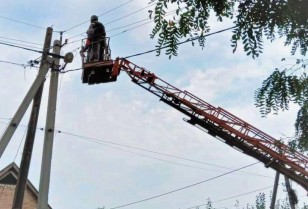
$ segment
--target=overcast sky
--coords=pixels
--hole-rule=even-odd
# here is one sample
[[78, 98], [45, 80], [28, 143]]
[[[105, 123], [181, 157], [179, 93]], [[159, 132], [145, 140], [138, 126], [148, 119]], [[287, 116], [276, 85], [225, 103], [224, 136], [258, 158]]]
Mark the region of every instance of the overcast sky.
[[[52, 207], [58, 209], [93, 209], [101, 207], [111, 208], [148, 198], [199, 182], [258, 161], [239, 152], [183, 121], [184, 115], [161, 102], [153, 95], [132, 83], [127, 75], [122, 72], [117, 82], [90, 86], [81, 83], [81, 70], [60, 75], [57, 109], [56, 129], [63, 132], [55, 134], [49, 197], [49, 202]], [[165, 81], [181, 89], [186, 90], [215, 106], [220, 106], [265, 132], [278, 139], [293, 135], [297, 106], [291, 106], [289, 111], [282, 112], [277, 116], [270, 115], [266, 118], [262, 118], [254, 104], [253, 96], [255, 91], [270, 74], [274, 68], [293, 63], [290, 54], [290, 47], [283, 47], [283, 40], [278, 40], [273, 43], [266, 43], [264, 53], [255, 60], [246, 56], [240, 48], [233, 55], [230, 41], [231, 33], [225, 32], [207, 38], [205, 49], [189, 44], [179, 46], [179, 56], [170, 59], [162, 53], [158, 58], [155, 53], [134, 57], [130, 61], [149, 70]], [[44, 0], [12, 1], [0, 0], [5, 9], [0, 10], [0, 41], [22, 44], [34, 49], [41, 50], [47, 26], [51, 26], [57, 31], [69, 29], [88, 20], [92, 14], [100, 15], [115, 8], [118, 8], [98, 18], [105, 25], [107, 36], [111, 36], [112, 58], [123, 57], [150, 50], [155, 48], [156, 41], [149, 38], [152, 23], [132, 29], [148, 21], [141, 21], [148, 17], [148, 1], [140, 0], [122, 0], [110, 1], [104, 0], [48, 1]], [[269, 201], [270, 191], [274, 181], [275, 171], [267, 169], [260, 163], [245, 169], [178, 192], [123, 208], [130, 209], [184, 209], [203, 204], [210, 198], [216, 208], [234, 208], [237, 199], [242, 206], [253, 202], [258, 192], [265, 192]], [[8, 64], [0, 62], [0, 133], [2, 133], [26, 94], [37, 74], [37, 69]], [[62, 54], [72, 51], [75, 55], [74, 62], [66, 67], [67, 70], [81, 67], [79, 52], [81, 33], [87, 31], [88, 22], [64, 33], [63, 39], [68, 39], [69, 44], [62, 48]], [[22, 150], [19, 146], [24, 138], [25, 126], [20, 126], [15, 133], [0, 161], [1, 169], [13, 161], [20, 165]], [[0, 45], [0, 60], [24, 64], [39, 57], [38, 53]], [[38, 130], [36, 137], [29, 175], [30, 180], [38, 189], [44, 132]], [[48, 76], [45, 86], [38, 126], [44, 128], [49, 81]], [[125, 147], [119, 145], [129, 146], [194, 160], [200, 163]], [[229, 27], [229, 23], [216, 23], [213, 17], [212, 22], [212, 32]], [[302, 206], [307, 199], [304, 190], [294, 183]], [[285, 190], [280, 180], [279, 198], [285, 198]], [[20, 124], [27, 125], [29, 110]], [[53, 40], [59, 39], [59, 33], [53, 32]], [[31, 24], [27, 25], [7, 19], [11, 19]], [[122, 27], [140, 20], [138, 24]], [[281, 62], [281, 58], [287, 58], [287, 62]], [[23, 41], [10, 40], [5, 38], [17, 39]], [[223, 200], [234, 196], [239, 197]], [[94, 138], [96, 143], [88, 138]], [[245, 193], [250, 194], [238, 196]]]

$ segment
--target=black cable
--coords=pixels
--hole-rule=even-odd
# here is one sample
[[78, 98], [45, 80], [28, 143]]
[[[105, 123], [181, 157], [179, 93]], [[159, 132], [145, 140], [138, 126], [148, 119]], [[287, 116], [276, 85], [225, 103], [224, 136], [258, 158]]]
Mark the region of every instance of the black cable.
[[9, 46], [22, 49], [35, 52], [39, 53], [43, 53], [44, 52], [40, 51], [28, 48], [23, 47], [10, 44], [4, 43], [5, 42], [0, 42], [0, 44]]
[[123, 31], [119, 33], [112, 35], [109, 37], [114, 37], [127, 32], [135, 29], [143, 26], [152, 22], [154, 21], [152, 20], [150, 21], [149, 21], [140, 25], [134, 27]]
[[[270, 186], [266, 187], [252, 191], [248, 192], [233, 196], [218, 200], [214, 201], [211, 202], [213, 203], [221, 202], [223, 201], [236, 198], [239, 197], [249, 194], [264, 190], [268, 189], [273, 187], [274, 186]], [[185, 209], [192, 209], [207, 205], [209, 203], [204, 203], [206, 204], [202, 204], [194, 206], [187, 208]]]
[[[148, 20], [149, 20], [148, 18], [146, 19], [140, 20], [129, 24], [125, 25], [115, 28], [105, 31], [108, 32], [106, 33], [117, 30], [130, 26], [138, 23], [141, 22]], [[68, 43], [69, 44], [70, 44], [81, 41], [82, 40], [84, 39], [82, 38], [83, 39], [74, 40]], [[133, 29], [129, 29], [127, 30], [131, 30]], [[151, 22], [153, 22], [152, 20]], [[149, 21], [148, 23], [150, 23]]]
[[[186, 158], [173, 155], [150, 150], [136, 147], [128, 145], [126, 145], [118, 143], [105, 140], [84, 136], [83, 136], [62, 131], [61, 132], [61, 133], [72, 136], [84, 139], [86, 139], [103, 143], [111, 144], [119, 146], [137, 150], [143, 151], [155, 154], [161, 155], [178, 159], [192, 162], [202, 164], [225, 169], [232, 170], [232, 168], [217, 165], [204, 162]], [[271, 177], [259, 174], [257, 174], [249, 172], [242, 172], [244, 173], [259, 176], [270, 178], [272, 178]]]
[[85, 140], [98, 144], [109, 147], [115, 149], [119, 150], [133, 154], [152, 159], [177, 165], [188, 167], [198, 169], [209, 171], [216, 172], [222, 172], [224, 171], [217, 170], [213, 170], [202, 167], [193, 166], [181, 163], [173, 162], [174, 161], [165, 160], [163, 159], [150, 156], [139, 153], [134, 152], [120, 148], [114, 146], [103, 144], [105, 143], [95, 141], [87, 138], [82, 138]]
[[41, 49], [41, 47], [31, 46], [24, 44], [22, 44], [14, 42], [4, 41], [5, 40], [0, 40], [2, 43], [10, 44], [26, 47], [36, 49]]
[[45, 27], [37, 26], [32, 24], [17, 20], [2, 16], [0, 16], [0, 18], [1, 18], [11, 21], [23, 24], [37, 28], [43, 29], [47, 29]]
[[[123, 147], [142, 151], [151, 153], [165, 156], [188, 161], [192, 162], [211, 166], [226, 169], [232, 169], [227, 167], [226, 167], [208, 163], [200, 161], [190, 159], [173, 155], [150, 150], [131, 146], [104, 140], [99, 139], [91, 137], [84, 136], [71, 133], [59, 130], [56, 130], [57, 133], [60, 133], [80, 138], [89, 141], [116, 149], [135, 154], [140, 155], [144, 157], [151, 158], [162, 161], [175, 164], [183, 165], [187, 167], [191, 167], [200, 169], [204, 169], [209, 171], [221, 172], [223, 171], [205, 169], [206, 168], [200, 167], [192, 166], [180, 163], [177, 163], [170, 161], [145, 155], [138, 153], [133, 152], [106, 144], [112, 144], [114, 145]], [[241, 171], [244, 173], [259, 176], [270, 178], [272, 178], [268, 176], [247, 172]], [[43, 128], [37, 128], [42, 131], [45, 129]], [[9, 120], [11, 119], [4, 118], [3, 119]], [[28, 126], [24, 126], [22, 127], [26, 127]]]
[[176, 189], [171, 191], [154, 196], [137, 201], [133, 202], [118, 206], [110, 208], [111, 209], [115, 209], [124, 207], [136, 204], [150, 200], [167, 195], [186, 189], [191, 187], [196, 186], [203, 183], [208, 182], [210, 181], [221, 177], [232, 173], [243, 169], [249, 167], [250, 167], [259, 163], [260, 162], [257, 162], [250, 164], [233, 170], [217, 176], [201, 181], [193, 184]]
[[125, 25], [115, 28], [108, 30], [105, 32], [109, 32], [121, 29], [135, 24], [146, 21], [146, 20], [150, 20], [147, 18], [145, 19], [139, 20], [129, 24]]
[[25, 129], [24, 133], [21, 140], [19, 145], [17, 151], [13, 160], [14, 163], [16, 159], [19, 151], [24, 140], [24, 138], [27, 132], [27, 129]]
[[[169, 46], [164, 46], [166, 47], [160, 47], [159, 49], [155, 49], [140, 53], [124, 57], [124, 59], [130, 58], [133, 57], [139, 56], [150, 53], [155, 52], [158, 50], [164, 49], [168, 47]], [[232, 29], [235, 28], [236, 28], [236, 26], [232, 26], [234, 27], [231, 27], [224, 29], [211, 33], [204, 35], [206, 37], [221, 33]], [[199, 36], [191, 39], [189, 39], [187, 40], [176, 44], [176, 45], [180, 45], [186, 43], [196, 40], [200, 37]], [[75, 69], [71, 71], [81, 70], [83, 68], [78, 68], [80, 69]], [[80, 48], [79, 46], [77, 49]], [[68, 72], [71, 70], [66, 71]], [[120, 34], [115, 34], [118, 35]], [[65, 70], [64, 73], [66, 72]]]
[[107, 25], [113, 23], [120, 20], [128, 17], [141, 11], [147, 8], [151, 7], [156, 3], [153, 3], [147, 6], [137, 10], [124, 16], [119, 18], [106, 23], [104, 24]]
[[33, 42], [26, 41], [18, 39], [11, 38], [0, 36], [1, 39], [4, 39], [16, 41], [26, 43], [37, 45], [43, 46], [43, 44], [41, 44]]
[[[133, 1], [134, 0], [130, 0], [114, 8], [103, 13], [97, 16], [99, 17], [109, 13], [129, 3]], [[75, 28], [79, 26], [89, 22], [89, 20], [85, 21], [70, 28], [63, 31], [64, 32], [66, 32]]]
[[[141, 11], [145, 9], [154, 5], [156, 3], [153, 3], [147, 6], [137, 10], [133, 12], [119, 18], [118, 18], [106, 23], [104, 23], [104, 26], [115, 22], [128, 17]], [[74, 38], [78, 36], [82, 36], [81, 35], [86, 33], [84, 32], [82, 32], [82, 33], [75, 35], [69, 38], [68, 39], [68, 40]]]
[[7, 120], [11, 120], [13, 118], [3, 118], [1, 117], [0, 119]]
[[24, 69], [28, 67], [33, 68], [31, 67], [37, 68], [39, 67], [29, 64], [24, 64], [12, 62], [8, 61], [0, 60], [0, 63], [3, 63], [15, 65], [25, 68]]
[[[125, 59], [133, 57], [142, 55], [150, 53], [155, 52], [162, 49], [168, 48], [168, 46], [163, 46], [165, 47], [161, 47], [157, 49], [150, 50], [145, 52], [132, 55], [124, 57]], [[203, 36], [206, 37], [217, 34], [230, 30], [236, 28], [236, 26], [232, 26], [234, 27], [231, 27], [217, 31], [212, 33], [206, 34]], [[174, 45], [179, 45], [189, 42], [199, 39], [200, 36], [197, 36], [197, 37], [186, 40], [187, 41], [180, 42]]]
[[[26, 67], [26, 65], [24, 64], [17, 63], [13, 62], [0, 60], [0, 63], [3, 63], [17, 65], [22, 67]], [[1, 119], [1, 118], [0, 117], [0, 119]]]

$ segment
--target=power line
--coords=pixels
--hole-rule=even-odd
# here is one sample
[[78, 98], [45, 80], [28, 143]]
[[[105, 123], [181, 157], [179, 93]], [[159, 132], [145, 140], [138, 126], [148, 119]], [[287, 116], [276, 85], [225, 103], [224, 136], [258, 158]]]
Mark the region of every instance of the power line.
[[0, 18], [15, 22], [19, 23], [33, 27], [41, 29], [45, 29], [47, 28], [35, 25], [21, 21], [6, 17], [2, 16], [0, 16]]
[[[136, 54], [124, 57], [124, 59], [130, 58], [133, 57], [139, 56], [150, 53], [155, 52], [158, 50], [164, 49], [168, 47], [169, 46], [166, 46], [162, 47], [158, 48], [160, 49], [156, 49], [148, 50], [148, 51]], [[221, 33], [232, 29], [236, 27], [237, 26], [235, 26], [227, 28], [217, 31], [204, 35], [204, 37], [206, 37]], [[198, 35], [197, 37], [186, 40], [187, 41], [180, 42], [174, 45], [180, 45], [186, 43], [191, 42], [198, 39], [199, 37]], [[76, 69], [71, 70], [73, 71], [81, 70], [83, 68], [80, 68]], [[71, 71], [69, 69], [68, 71], [64, 71], [64, 73], [67, 72]], [[77, 50], [79, 48], [78, 46]], [[120, 34], [115, 34], [118, 35]]]
[[27, 129], [25, 129], [24, 133], [21, 140], [18, 148], [14, 158], [13, 161], [14, 163], [16, 159], [21, 146], [24, 140], [24, 138], [27, 132]]
[[[105, 26], [107, 25], [123, 19], [128, 17], [141, 11], [154, 5], [156, 3], [153, 3], [147, 6], [137, 10], [133, 12], [119, 18], [118, 18], [106, 23], [104, 23], [104, 27]], [[85, 32], [81, 32], [83, 33], [77, 34], [69, 38], [68, 39], [68, 40], [74, 38], [78, 36], [82, 36], [80, 35], [85, 34]]]
[[[161, 48], [151, 50], [144, 52], [128, 56], [124, 57], [125, 59], [133, 57], [142, 55], [150, 53], [163, 49], [168, 48], [168, 46], [163, 46], [165, 47], [159, 47]], [[231, 27], [217, 31], [212, 33], [206, 34], [203, 36], [206, 37], [211, 36], [217, 34], [230, 30], [236, 28], [236, 26], [232, 26], [234, 27]], [[198, 37], [188, 39], [188, 40], [175, 44], [176, 46], [179, 45], [189, 42], [196, 40], [200, 38], [200, 36], [196, 36]]]
[[[227, 200], [232, 199], [243, 196], [253, 193], [260, 191], [262, 191], [273, 187], [274, 186], [269, 186], [267, 187], [266, 187], [252, 191], [248, 192], [233, 196], [218, 200], [214, 201], [211, 202], [214, 203], [221, 202]], [[203, 203], [205, 204], [202, 204], [194, 206], [187, 208], [185, 209], [192, 209], [207, 205], [207, 203]]]
[[[147, 20], [148, 20], [148, 18], [146, 19], [139, 20], [132, 23], [130, 23], [126, 25], [121, 26], [116, 28], [111, 29], [106, 31], [107, 33], [113, 31], [121, 29], [135, 24], [146, 21]], [[67, 44], [70, 44], [81, 41], [82, 40], [84, 39], [77, 39], [79, 40], [74, 40]], [[153, 22], [154, 21], [151, 21], [147, 23]], [[131, 30], [133, 29], [129, 29], [127, 30]]]
[[[61, 131], [58, 133], [61, 133], [72, 136], [80, 138], [87, 140], [92, 140], [90, 141], [97, 142], [111, 144], [119, 146], [137, 150], [143, 151], [155, 154], [161, 155], [178, 159], [192, 162], [211, 166], [225, 169], [232, 170], [232, 168], [226, 167], [204, 162], [191, 159], [173, 155], [159, 152], [141, 148], [136, 147], [122, 144], [100, 139], [84, 136], [79, 135]], [[243, 172], [243, 173], [260, 176], [264, 177], [271, 178], [271, 177], [259, 174], [257, 174], [249, 172]], [[198, 168], [200, 168], [199, 166]]]
[[107, 25], [123, 19], [128, 17], [141, 11], [147, 8], [151, 7], [156, 3], [153, 3], [147, 6], [137, 10], [124, 16], [119, 18], [106, 23], [104, 24]]
[[84, 140], [90, 141], [97, 144], [101, 144], [101, 145], [109, 147], [115, 149], [119, 150], [133, 154], [148, 158], [165, 162], [177, 165], [193, 168], [209, 171], [218, 172], [223, 172], [218, 170], [213, 170], [201, 167], [193, 166], [181, 163], [179, 163], [171, 161], [158, 158], [146, 155], [139, 153], [134, 152], [120, 148], [109, 145], [103, 144], [102, 142], [98, 142], [93, 140], [84, 138]]
[[[226, 167], [208, 163], [200, 161], [190, 159], [173, 155], [150, 150], [131, 146], [104, 140], [99, 139], [70, 133], [59, 130], [54, 130], [57, 132], [55, 133], [60, 133], [79, 138], [98, 144], [119, 150], [138, 155], [143, 157], [150, 158], [157, 160], [162, 161], [169, 163], [180, 165], [188, 167], [200, 169], [210, 171], [219, 172], [223, 172], [219, 170], [213, 170], [207, 169], [203, 167], [192, 166], [190, 165], [179, 163], [150, 156], [139, 153], [134, 152], [117, 147], [106, 144], [112, 144], [114, 145], [123, 147], [142, 151], [151, 153], [165, 156], [183, 160], [201, 164], [230, 170], [231, 168]], [[259, 174], [252, 173], [250, 172], [246, 172], [242, 171], [242, 172], [247, 174], [271, 178], [271, 177]], [[38, 128], [38, 130], [44, 131], [44, 128]], [[22, 127], [26, 127], [28, 126], [24, 126]]]
[[149, 21], [140, 25], [134, 27], [123, 31], [119, 33], [115, 34], [109, 37], [114, 37], [127, 32], [138, 28], [150, 23], [154, 21], [152, 20], [150, 21]]
[[19, 43], [6, 41], [0, 40], [1, 41], [4, 43], [8, 44], [19, 45], [17, 46], [29, 47], [27, 48], [31, 47], [29, 48], [41, 49], [41, 47], [30, 46], [25, 44], [21, 44]]
[[217, 176], [201, 181], [193, 184], [176, 189], [171, 191], [154, 196], [137, 201], [133, 202], [118, 206], [110, 208], [111, 209], [115, 209], [124, 207], [136, 204], [150, 200], [154, 199], [174, 193], [185, 189], [199, 185], [203, 183], [208, 182], [221, 177], [243, 169], [249, 167], [250, 167], [259, 163], [260, 162], [257, 162], [250, 164], [233, 170]]
[[[142, 24], [129, 29], [123, 31], [119, 33], [112, 35], [111, 37], [117, 36], [119, 35], [127, 32], [138, 28], [148, 24], [154, 22], [154, 20], [151, 20], [147, 22]], [[138, 21], [131, 24], [130, 24], [114, 29], [111, 30], [116, 30], [132, 25], [146, 20], [150, 20], [148, 19], [145, 19]], [[175, 13], [176, 13], [176, 11], [177, 9], [170, 11], [165, 14], [164, 16], [166, 17], [171, 15]]]
[[105, 32], [109, 32], [121, 29], [135, 24], [146, 21], [146, 20], [150, 20], [147, 18], [145, 19], [139, 20], [129, 24], [125, 25], [115, 28], [108, 30]]
[[[27, 65], [13, 62], [0, 60], [1, 63], [3, 63], [15, 65], [20, 66], [25, 68]], [[0, 119], [2, 119], [1, 117]]]
[[0, 119], [7, 120], [11, 120], [13, 118], [5, 118], [1, 117]]
[[32, 42], [27, 41], [18, 39], [11, 38], [0, 36], [1, 39], [4, 39], [16, 41], [26, 43], [37, 45], [43, 46], [43, 45], [38, 43]]
[[[115, 10], [120, 8], [125, 5], [133, 1], [134, 0], [130, 0], [118, 6], [103, 13], [97, 16], [99, 17], [107, 14]], [[66, 32], [75, 28], [79, 26], [89, 22], [89, 20], [85, 21], [70, 28], [63, 31], [64, 32]]]
[[0, 42], [0, 44], [9, 46], [22, 49], [35, 52], [39, 53], [43, 53], [44, 52], [40, 51], [28, 48], [15, 45], [9, 44], [2, 42]]

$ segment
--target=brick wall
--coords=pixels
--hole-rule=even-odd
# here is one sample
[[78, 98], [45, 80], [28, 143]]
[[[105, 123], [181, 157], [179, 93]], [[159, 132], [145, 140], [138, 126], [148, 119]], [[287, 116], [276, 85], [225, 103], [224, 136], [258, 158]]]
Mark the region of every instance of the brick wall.
[[[12, 205], [15, 189], [15, 185], [8, 185], [0, 184], [0, 209], [12, 209]], [[37, 205], [37, 200], [33, 193], [27, 188], [24, 196], [23, 207], [22, 209], [36, 209]]]

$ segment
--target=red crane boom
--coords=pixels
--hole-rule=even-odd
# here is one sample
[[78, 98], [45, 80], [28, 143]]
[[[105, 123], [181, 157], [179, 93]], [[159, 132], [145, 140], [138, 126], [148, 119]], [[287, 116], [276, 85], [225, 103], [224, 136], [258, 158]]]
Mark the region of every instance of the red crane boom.
[[138, 66], [123, 58], [117, 58], [114, 62], [113, 68], [111, 74], [111, 78], [119, 75], [120, 71], [126, 72], [131, 78], [134, 83], [147, 90], [157, 96], [164, 102], [191, 118], [185, 121], [204, 130], [211, 135], [242, 152], [264, 163], [266, 167], [270, 167], [293, 180], [299, 184], [308, 191], [308, 157], [298, 152], [293, 150], [288, 146], [279, 141], [225, 110], [219, 107], [215, 107], [187, 91], [183, 91], [166, 82], [158, 77], [153, 73], [143, 68]]

